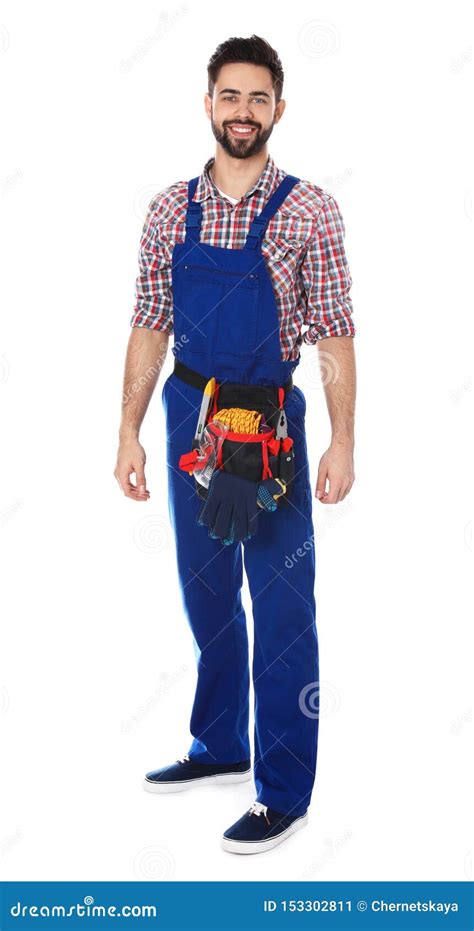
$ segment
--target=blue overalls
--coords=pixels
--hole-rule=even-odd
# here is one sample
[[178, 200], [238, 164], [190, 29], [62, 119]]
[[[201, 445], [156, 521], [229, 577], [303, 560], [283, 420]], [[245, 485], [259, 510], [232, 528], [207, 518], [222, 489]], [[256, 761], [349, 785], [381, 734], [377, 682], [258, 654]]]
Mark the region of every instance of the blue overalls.
[[[241, 599], [244, 562], [251, 596], [254, 626], [253, 680], [255, 697], [254, 770], [258, 801], [280, 813], [299, 816], [308, 809], [315, 776], [317, 750], [319, 679], [314, 590], [315, 564], [312, 500], [304, 425], [306, 404], [302, 391], [294, 385], [285, 400], [289, 436], [294, 438], [295, 478], [289, 503], [273, 513], [261, 512], [257, 534], [245, 543], [227, 546], [209, 537], [206, 529], [195, 522], [203, 503], [196, 493], [194, 477], [178, 468], [179, 456], [191, 449], [203, 392], [181, 380], [173, 371], [163, 385], [162, 398], [166, 417], [170, 520], [174, 529], [178, 572], [184, 608], [192, 631], [197, 655], [198, 678], [190, 725], [193, 739], [188, 756], [200, 763], [231, 763], [249, 759], [249, 664], [246, 620]], [[278, 312], [270, 277], [260, 248], [267, 224], [298, 179], [287, 175], [251, 225], [244, 248], [235, 250], [200, 243], [201, 205], [193, 200], [198, 177], [189, 182], [185, 241], [173, 247], [172, 275], [175, 358], [206, 378], [252, 384], [283, 386], [300, 361], [281, 360]]]

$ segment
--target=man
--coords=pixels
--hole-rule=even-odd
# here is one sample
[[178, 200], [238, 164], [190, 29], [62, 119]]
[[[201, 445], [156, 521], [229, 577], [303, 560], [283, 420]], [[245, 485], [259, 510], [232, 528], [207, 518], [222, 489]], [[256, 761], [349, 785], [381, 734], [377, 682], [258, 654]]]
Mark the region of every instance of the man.
[[[175, 369], [164, 384], [162, 397], [166, 414], [170, 515], [175, 534], [177, 560], [183, 604], [198, 651], [198, 679], [191, 719], [192, 745], [182, 759], [147, 774], [144, 788], [157, 793], [189, 789], [202, 784], [243, 782], [250, 778], [248, 641], [240, 593], [244, 561], [252, 600], [255, 640], [252, 672], [255, 694], [254, 776], [258, 796], [246, 813], [224, 833], [220, 844], [231, 853], [257, 853], [273, 848], [306, 824], [316, 769], [318, 726], [318, 654], [314, 592], [315, 567], [311, 493], [305, 435], [305, 398], [292, 379], [303, 343], [323, 347], [324, 369], [332, 371], [324, 387], [332, 428], [332, 442], [320, 461], [315, 495], [324, 506], [342, 501], [353, 484], [355, 379], [349, 269], [343, 245], [344, 225], [335, 199], [319, 187], [284, 173], [267, 152], [267, 140], [284, 113], [283, 72], [278, 55], [261, 37], [233, 38], [220, 45], [209, 62], [205, 107], [216, 141], [216, 155], [207, 162], [200, 178], [171, 185], [152, 200], [143, 230], [135, 306], [126, 363], [123, 412], [115, 475], [126, 497], [146, 502], [145, 453], [139, 442], [139, 430], [167, 351], [169, 335], [174, 332]], [[191, 474], [179, 468], [180, 456], [191, 449], [204, 388], [213, 375], [219, 382], [280, 390], [290, 435], [294, 441], [294, 481], [285, 506], [259, 516], [258, 531], [229, 540], [199, 524], [204, 509]]]

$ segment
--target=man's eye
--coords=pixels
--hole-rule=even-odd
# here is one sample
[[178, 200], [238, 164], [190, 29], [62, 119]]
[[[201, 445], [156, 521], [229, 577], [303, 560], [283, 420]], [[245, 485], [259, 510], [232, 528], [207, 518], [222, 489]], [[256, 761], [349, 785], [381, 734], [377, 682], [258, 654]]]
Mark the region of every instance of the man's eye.
[[[237, 98], [235, 96], [229, 95], [228, 96], [224, 96], [222, 99], [229, 102], [235, 102]], [[266, 102], [264, 98], [257, 97], [253, 97], [251, 102], [254, 103], [264, 103]]]

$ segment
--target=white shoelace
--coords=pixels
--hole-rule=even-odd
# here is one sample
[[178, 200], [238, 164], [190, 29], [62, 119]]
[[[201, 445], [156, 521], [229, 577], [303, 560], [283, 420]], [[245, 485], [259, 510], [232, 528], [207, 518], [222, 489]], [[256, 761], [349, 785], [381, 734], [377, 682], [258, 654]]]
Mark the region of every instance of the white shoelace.
[[249, 814], [251, 815], [253, 814], [259, 817], [263, 814], [268, 824], [270, 823], [267, 813], [268, 807], [259, 802], [255, 801], [252, 805], [249, 810]]
[[183, 763], [186, 762], [191, 761], [187, 753], [184, 757], [179, 760], [179, 762]]

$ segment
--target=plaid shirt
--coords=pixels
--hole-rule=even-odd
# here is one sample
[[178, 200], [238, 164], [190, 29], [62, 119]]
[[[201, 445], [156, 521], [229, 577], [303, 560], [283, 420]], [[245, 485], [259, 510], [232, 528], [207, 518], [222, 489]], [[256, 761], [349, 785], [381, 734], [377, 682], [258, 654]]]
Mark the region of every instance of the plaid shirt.
[[[327, 337], [356, 334], [352, 319], [352, 304], [349, 292], [352, 282], [344, 247], [344, 223], [335, 199], [319, 187], [306, 181], [299, 181], [269, 223], [262, 244], [262, 251], [272, 282], [279, 315], [282, 360], [298, 359], [302, 342], [310, 344]], [[158, 193], [149, 205], [140, 243], [139, 268], [135, 289], [136, 301], [130, 326], [144, 327], [173, 333], [173, 304], [171, 271], [172, 253], [175, 243], [184, 241], [187, 198], [187, 182], [177, 182]], [[286, 173], [276, 167], [270, 155], [259, 178], [235, 206], [221, 196], [209, 174], [214, 158], [208, 159], [193, 198], [203, 204], [200, 241], [214, 246], [235, 249], [242, 248], [253, 219], [261, 210]]]

